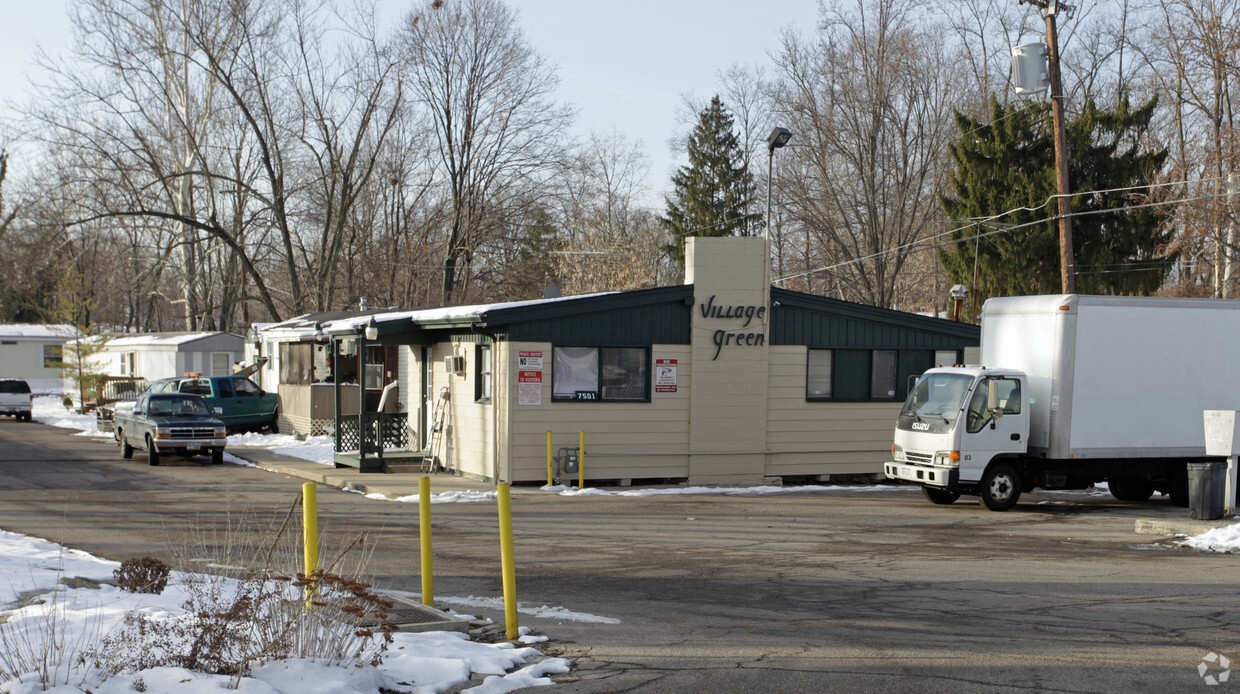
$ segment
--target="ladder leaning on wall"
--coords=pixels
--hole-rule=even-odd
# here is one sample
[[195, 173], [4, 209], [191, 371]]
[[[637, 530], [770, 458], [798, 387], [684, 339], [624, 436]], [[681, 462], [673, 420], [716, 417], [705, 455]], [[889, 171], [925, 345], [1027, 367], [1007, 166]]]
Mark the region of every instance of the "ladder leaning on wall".
[[439, 456], [442, 446], [447, 407], [449, 399], [449, 388], [445, 386], [440, 389], [434, 405], [427, 453], [423, 458], [420, 471], [426, 473], [433, 472], [439, 469], [448, 469], [440, 464]]

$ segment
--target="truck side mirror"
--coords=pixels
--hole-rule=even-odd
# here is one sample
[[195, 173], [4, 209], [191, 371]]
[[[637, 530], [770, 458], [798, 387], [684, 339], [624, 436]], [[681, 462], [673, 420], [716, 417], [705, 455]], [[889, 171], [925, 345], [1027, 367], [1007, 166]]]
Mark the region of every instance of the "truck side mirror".
[[224, 414], [223, 413], [223, 408], [218, 406], [217, 406], [213, 408], [213, 414], [217, 416]]

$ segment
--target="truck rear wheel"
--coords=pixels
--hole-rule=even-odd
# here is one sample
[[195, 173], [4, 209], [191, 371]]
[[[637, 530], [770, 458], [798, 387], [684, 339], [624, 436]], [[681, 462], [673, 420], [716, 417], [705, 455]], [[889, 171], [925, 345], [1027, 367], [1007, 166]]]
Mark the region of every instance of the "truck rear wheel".
[[1021, 491], [1021, 482], [1017, 472], [1010, 464], [1000, 463], [990, 467], [984, 475], [978, 489], [979, 495], [984, 505], [991, 511], [1005, 511], [1011, 509], [1019, 499]]
[[952, 504], [960, 497], [960, 493], [951, 490], [922, 486], [922, 493], [927, 500], [937, 505], [945, 505]]
[[1127, 479], [1121, 478], [1108, 480], [1108, 487], [1113, 497], [1121, 501], [1140, 502], [1148, 500], [1153, 494], [1155, 489], [1153, 484], [1139, 479]]

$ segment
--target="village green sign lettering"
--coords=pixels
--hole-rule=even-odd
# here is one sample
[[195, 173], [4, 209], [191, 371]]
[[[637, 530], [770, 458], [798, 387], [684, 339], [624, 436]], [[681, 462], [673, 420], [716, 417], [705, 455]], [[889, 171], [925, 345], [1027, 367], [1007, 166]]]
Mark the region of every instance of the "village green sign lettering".
[[716, 348], [712, 361], [717, 359], [724, 346], [763, 346], [766, 342], [765, 332], [745, 331], [755, 319], [761, 324], [765, 318], [767, 307], [758, 305], [715, 305], [716, 295], [712, 295], [700, 308], [703, 318], [744, 320], [740, 330], [716, 330], [713, 334], [713, 343]]

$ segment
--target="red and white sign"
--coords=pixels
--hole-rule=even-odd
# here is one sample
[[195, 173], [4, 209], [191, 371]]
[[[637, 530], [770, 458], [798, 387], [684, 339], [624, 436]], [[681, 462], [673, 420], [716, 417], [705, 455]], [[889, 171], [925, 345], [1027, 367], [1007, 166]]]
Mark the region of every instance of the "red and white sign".
[[543, 351], [518, 351], [518, 405], [538, 406], [542, 404]]
[[655, 391], [659, 393], [673, 393], [677, 392], [678, 386], [678, 360], [674, 359], [655, 359]]

